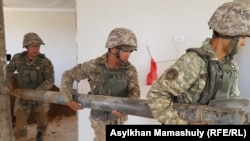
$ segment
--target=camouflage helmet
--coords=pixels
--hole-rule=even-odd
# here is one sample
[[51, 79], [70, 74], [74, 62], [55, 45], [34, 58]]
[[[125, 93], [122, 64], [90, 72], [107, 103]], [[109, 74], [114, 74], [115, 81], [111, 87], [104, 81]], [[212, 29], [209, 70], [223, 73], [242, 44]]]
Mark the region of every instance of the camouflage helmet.
[[23, 47], [26, 47], [33, 44], [40, 44], [38, 45], [43, 44], [44, 46], [44, 42], [42, 40], [36, 33], [30, 32], [31, 33], [27, 33], [24, 35], [23, 42]]
[[125, 46], [126, 48], [126, 50], [136, 50], [137, 46], [137, 40], [135, 35], [131, 30], [124, 28], [116, 28], [112, 30], [109, 35], [106, 43], [106, 48], [111, 48], [121, 46], [123, 46], [123, 50]]
[[239, 2], [228, 2], [223, 4], [219, 7], [217, 9], [211, 17], [208, 23], [208, 24], [210, 27], [210, 28], [219, 33], [224, 35], [231, 36], [243, 35], [250, 36], [250, 10], [246, 8], [244, 4]]

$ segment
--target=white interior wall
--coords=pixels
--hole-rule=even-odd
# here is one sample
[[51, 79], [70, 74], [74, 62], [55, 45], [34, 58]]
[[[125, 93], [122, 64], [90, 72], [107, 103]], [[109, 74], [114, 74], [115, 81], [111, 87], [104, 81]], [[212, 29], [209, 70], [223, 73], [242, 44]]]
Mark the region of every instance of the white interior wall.
[[[249, 74], [250, 70], [249, 61], [249, 57], [248, 53], [250, 52], [250, 38], [247, 38], [247, 42], [246, 46], [242, 48], [236, 56], [235, 59], [239, 64], [240, 69], [239, 72], [239, 90], [240, 88], [241, 95], [243, 98], [250, 99], [250, 93], [249, 95], [250, 89], [249, 85], [250, 81], [250, 76]], [[233, 0], [237, 2], [242, 2], [246, 3], [247, 6], [250, 7], [250, 1], [248, 0]], [[249, 113], [250, 111], [250, 106], [249, 105], [246, 109]]]
[[[248, 38], [247, 41], [247, 43], [245, 47], [241, 49], [235, 58], [235, 59], [239, 64], [240, 69], [239, 72], [239, 87], [241, 94], [242, 98], [250, 99], [250, 88], [249, 86], [250, 82], [250, 78], [249, 71], [250, 73], [249, 59], [249, 54], [248, 54], [250, 51], [250, 38]], [[248, 106], [247, 109], [248, 112], [250, 112], [250, 106]]]

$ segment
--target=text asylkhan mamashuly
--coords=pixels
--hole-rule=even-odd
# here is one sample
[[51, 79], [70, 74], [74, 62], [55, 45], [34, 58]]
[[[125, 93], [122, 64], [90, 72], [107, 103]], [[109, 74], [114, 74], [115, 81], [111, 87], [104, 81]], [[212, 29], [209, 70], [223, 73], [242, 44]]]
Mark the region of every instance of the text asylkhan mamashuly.
[[202, 139], [205, 132], [206, 131], [199, 130], [201, 129], [191, 130], [187, 129], [178, 131], [170, 130], [155, 129], [152, 131], [148, 131], [133, 129], [129, 129], [121, 131], [118, 131], [114, 129], [112, 129], [109, 135], [110, 136], [121, 136], [121, 138], [137, 136], [187, 136], [196, 136]]

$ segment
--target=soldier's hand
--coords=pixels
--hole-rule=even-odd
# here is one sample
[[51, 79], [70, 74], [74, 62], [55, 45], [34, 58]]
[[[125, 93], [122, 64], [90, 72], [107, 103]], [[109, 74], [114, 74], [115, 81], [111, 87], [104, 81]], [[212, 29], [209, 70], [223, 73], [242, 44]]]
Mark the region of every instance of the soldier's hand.
[[71, 101], [67, 103], [66, 103], [68, 107], [69, 107], [74, 111], [80, 110], [84, 108], [82, 104], [75, 101]]
[[118, 117], [123, 117], [127, 116], [127, 114], [120, 112], [119, 112], [115, 110], [114, 111], [113, 109], [112, 114]]

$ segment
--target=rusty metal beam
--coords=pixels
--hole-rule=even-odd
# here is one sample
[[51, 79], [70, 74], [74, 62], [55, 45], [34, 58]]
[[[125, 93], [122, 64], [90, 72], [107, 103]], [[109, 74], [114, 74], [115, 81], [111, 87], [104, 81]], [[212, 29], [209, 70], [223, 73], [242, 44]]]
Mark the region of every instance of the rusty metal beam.
[[[182, 114], [186, 120], [191, 121], [203, 121], [207, 124], [247, 124], [247, 113], [243, 110], [238, 108], [220, 107], [213, 107], [205, 105], [182, 104], [178, 103], [174, 103], [174, 108]], [[79, 94], [72, 92], [74, 99], [85, 106], [83, 107], [97, 110], [110, 111], [114, 109], [131, 115], [139, 116], [149, 118], [153, 118], [152, 114], [146, 101], [142, 99], [135, 99], [116, 97], [105, 96], [101, 95], [97, 95]], [[41, 101], [52, 103], [62, 104], [65, 105], [62, 96], [60, 92], [40, 90], [24, 89], [16, 89], [14, 92], [15, 96], [25, 99]]]
[[[74, 99], [84, 105], [85, 108], [87, 108], [105, 111], [110, 111], [114, 109], [116, 109], [119, 111], [132, 115], [140, 116], [145, 117], [152, 118], [152, 115], [145, 100], [139, 99], [140, 100], [126, 98], [114, 97], [99, 95], [78, 94], [77, 95], [75, 91], [72, 91]], [[18, 97], [25, 99], [40, 101], [51, 103], [61, 104], [65, 105], [61, 93], [56, 91], [37, 90], [27, 89], [15, 89], [14, 94], [17, 98]]]

